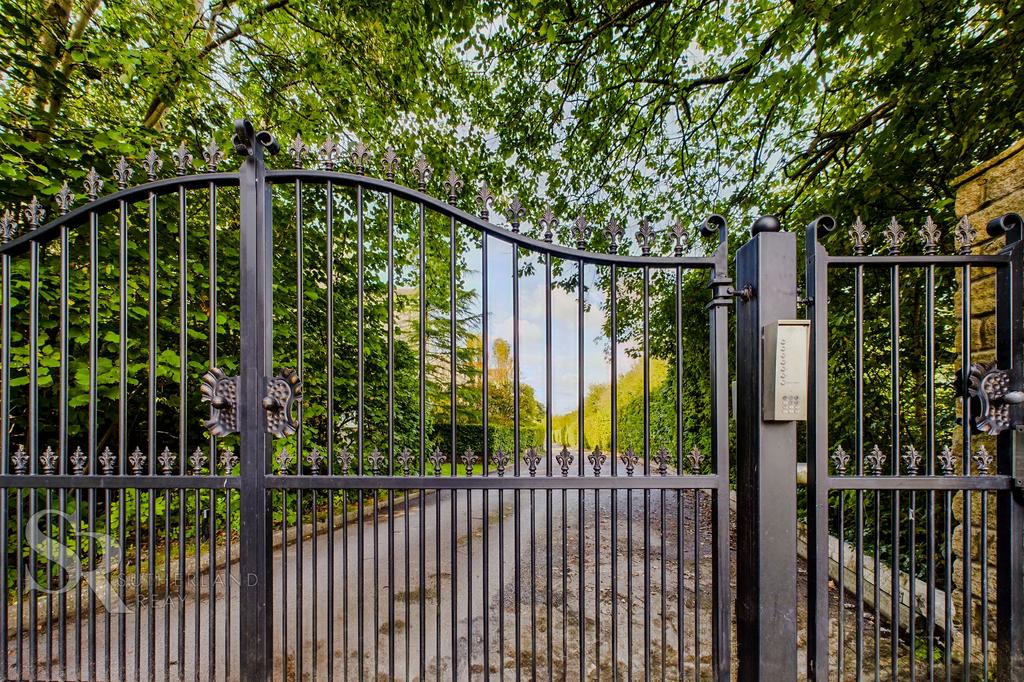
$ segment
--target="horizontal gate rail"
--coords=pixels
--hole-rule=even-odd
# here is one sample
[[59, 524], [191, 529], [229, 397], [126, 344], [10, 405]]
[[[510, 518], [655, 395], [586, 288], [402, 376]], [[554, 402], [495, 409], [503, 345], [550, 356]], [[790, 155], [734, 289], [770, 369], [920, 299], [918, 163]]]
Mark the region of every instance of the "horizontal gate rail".
[[522, 476], [497, 477], [489, 476], [453, 477], [449, 476], [433, 477], [408, 476], [378, 477], [356, 476], [345, 477], [288, 475], [266, 477], [266, 485], [271, 488], [279, 489], [384, 490], [550, 490], [621, 490], [625, 489], [648, 490], [690, 490], [715, 489], [719, 483], [719, 477], [712, 475], [676, 476], [595, 477], [585, 476], [554, 477], [546, 476], [533, 478]]
[[90, 474], [53, 476], [40, 474], [2, 474], [0, 478], [0, 487], [13, 489], [20, 488], [36, 488], [60, 490], [86, 489], [109, 490], [138, 489], [176, 489], [181, 488], [214, 490], [239, 488], [239, 476], [207, 475], [151, 475], [123, 476], [89, 475]]
[[829, 490], [859, 490], [863, 491], [878, 490], [1007, 490], [1013, 489], [1013, 479], [1009, 476], [991, 475], [969, 476], [934, 476], [930, 475], [912, 476], [893, 476], [889, 475], [871, 476], [829, 476], [821, 483]]

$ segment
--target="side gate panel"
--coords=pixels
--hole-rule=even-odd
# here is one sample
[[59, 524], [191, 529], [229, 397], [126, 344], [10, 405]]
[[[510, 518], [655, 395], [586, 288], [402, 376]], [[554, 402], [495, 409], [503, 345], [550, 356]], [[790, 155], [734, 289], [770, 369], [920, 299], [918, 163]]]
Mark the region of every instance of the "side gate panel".
[[205, 152], [205, 173], [191, 174], [193, 157], [183, 146], [174, 153], [174, 175], [162, 178], [161, 159], [151, 151], [141, 162], [146, 183], [129, 189], [134, 169], [124, 157], [114, 164], [112, 192], [102, 197], [104, 180], [92, 169], [83, 183], [86, 202], [75, 208], [75, 192], [66, 183], [56, 197], [56, 219], [46, 222], [46, 208], [34, 199], [16, 215], [9, 210], [2, 219], [2, 362], [0, 366], [0, 564], [6, 587], [0, 630], [7, 636], [0, 650], [0, 678], [16, 680], [181, 679], [226, 680], [239, 678], [239, 491], [237, 442], [210, 437], [202, 428], [209, 408], [200, 398], [200, 376], [208, 366], [238, 367], [237, 293], [239, 200], [237, 173], [217, 172], [223, 153], [213, 144]]
[[[906, 231], [893, 219], [883, 233], [885, 253], [869, 256], [871, 236], [859, 219], [852, 227], [853, 256], [833, 256], [821, 245], [836, 223], [826, 216], [807, 227], [806, 279], [813, 333], [812, 366], [813, 411], [808, 426], [808, 674], [814, 679], [854, 679], [876, 675], [894, 679], [1018, 679], [1021, 673], [1022, 509], [1019, 486], [1021, 409], [1021, 219], [1011, 214], [989, 224], [990, 236], [1005, 236], [1006, 246], [996, 253], [972, 253], [976, 231], [965, 221], [956, 230], [957, 255], [938, 255], [939, 244], [947, 241], [929, 218], [920, 231], [923, 255], [905, 255]], [[972, 300], [972, 273], [993, 278], [994, 300]], [[979, 346], [992, 322], [995, 353], [983, 354]]]

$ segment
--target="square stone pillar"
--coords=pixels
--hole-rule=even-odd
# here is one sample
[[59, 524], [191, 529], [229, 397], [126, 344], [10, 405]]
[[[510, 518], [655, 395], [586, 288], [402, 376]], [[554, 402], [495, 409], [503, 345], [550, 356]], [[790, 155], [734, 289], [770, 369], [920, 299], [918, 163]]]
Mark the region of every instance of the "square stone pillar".
[[[1004, 244], [1003, 238], [991, 239], [984, 231], [989, 220], [1009, 212], [1024, 213], [1024, 138], [1001, 153], [958, 177], [952, 183], [956, 193], [955, 209], [958, 218], [968, 218], [978, 233], [974, 253], [996, 253]], [[988, 557], [980, 557], [981, 519], [979, 496], [975, 494], [971, 505], [972, 585], [972, 659], [977, 659], [981, 650], [981, 627], [988, 627], [990, 661], [995, 661], [996, 621], [996, 506], [994, 497], [990, 495], [988, 510]], [[971, 292], [971, 342], [972, 362], [991, 362], [995, 357], [996, 326], [995, 321], [995, 275], [993, 269], [976, 269], [972, 271]], [[963, 492], [954, 497], [955, 524], [953, 539], [955, 558], [953, 567], [955, 591], [953, 597], [956, 616], [955, 625], [961, 627], [964, 610], [962, 589], [965, 582], [963, 548]], [[987, 563], [989, 622], [983, 625], [981, 621], [982, 561]], [[963, 629], [956, 634], [955, 652], [963, 652]], [[958, 319], [962, 308], [959, 294], [956, 303]], [[959, 353], [961, 335], [957, 333], [957, 349]]]

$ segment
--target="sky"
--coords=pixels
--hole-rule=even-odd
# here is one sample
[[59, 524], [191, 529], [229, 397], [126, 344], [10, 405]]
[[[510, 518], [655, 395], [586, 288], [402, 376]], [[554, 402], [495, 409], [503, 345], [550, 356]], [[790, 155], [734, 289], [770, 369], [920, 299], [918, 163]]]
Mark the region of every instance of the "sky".
[[[552, 406], [554, 416], [576, 410], [578, 402], [578, 294], [555, 287], [551, 293], [552, 333]], [[543, 268], [535, 268], [533, 273], [519, 278], [520, 316], [519, 322], [521, 382], [535, 388], [537, 399], [546, 404], [545, 320], [546, 316], [545, 279]], [[597, 272], [595, 266], [589, 265], [584, 268], [585, 302], [589, 306], [584, 315], [583, 371], [585, 392], [593, 385], [610, 382], [610, 343], [602, 328], [607, 300], [602, 291], [593, 285]], [[495, 339], [502, 338], [512, 343], [514, 328], [512, 282], [512, 246], [501, 239], [488, 238], [488, 337], [492, 346]], [[482, 283], [481, 250], [477, 248], [466, 253], [470, 271], [466, 272], [466, 286], [478, 293], [478, 306], [482, 306]], [[626, 355], [626, 344], [619, 344], [617, 370], [620, 375], [629, 370], [636, 360]]]

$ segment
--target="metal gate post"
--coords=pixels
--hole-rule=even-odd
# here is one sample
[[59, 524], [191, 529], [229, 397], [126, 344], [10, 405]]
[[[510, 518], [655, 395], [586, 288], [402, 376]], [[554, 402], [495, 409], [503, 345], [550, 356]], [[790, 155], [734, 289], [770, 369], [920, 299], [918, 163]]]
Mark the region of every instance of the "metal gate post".
[[[998, 435], [997, 465], [999, 474], [1013, 476], [1015, 489], [997, 492], [997, 623], [998, 645], [997, 658], [998, 680], [1024, 680], [1024, 496], [1024, 433], [1019, 425]], [[1003, 252], [1010, 256], [1010, 266], [998, 270], [996, 286], [997, 328], [997, 367], [1011, 367], [1018, 383], [1024, 370], [1024, 247], [1021, 216], [1009, 213], [989, 223], [988, 230], [991, 235], [1005, 234], [1006, 246]], [[1021, 424], [1021, 405], [1011, 405], [1011, 422]]]
[[796, 578], [796, 423], [791, 421], [768, 422], [764, 418], [762, 395], [764, 387], [763, 331], [767, 324], [796, 317], [796, 235], [779, 231], [779, 221], [771, 216], [763, 216], [752, 225], [752, 239], [738, 250], [736, 259], [737, 287], [742, 291], [737, 301], [736, 379], [737, 383], [737, 590], [736, 601], [739, 666], [739, 680], [796, 680], [797, 583]]
[[269, 679], [271, 667], [272, 618], [271, 609], [271, 544], [270, 492], [265, 486], [265, 477], [270, 470], [271, 450], [263, 404], [266, 382], [271, 373], [272, 355], [272, 257], [271, 192], [265, 177], [264, 150], [274, 153], [278, 145], [267, 132], [255, 133], [249, 121], [238, 121], [235, 126], [234, 149], [246, 157], [240, 168], [240, 366], [238, 400], [238, 425], [240, 437], [240, 536], [239, 643], [241, 679], [247, 682]]

